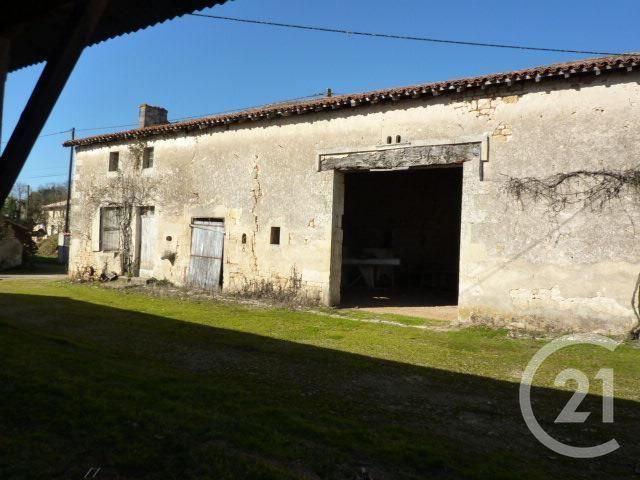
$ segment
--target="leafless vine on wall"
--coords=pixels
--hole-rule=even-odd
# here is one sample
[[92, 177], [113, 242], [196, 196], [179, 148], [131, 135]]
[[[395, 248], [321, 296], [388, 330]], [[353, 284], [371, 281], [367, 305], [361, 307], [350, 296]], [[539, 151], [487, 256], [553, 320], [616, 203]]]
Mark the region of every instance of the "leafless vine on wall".
[[102, 174], [92, 176], [87, 180], [85, 188], [82, 193], [84, 201], [82, 210], [85, 212], [80, 231], [91, 232], [90, 226], [97, 207], [118, 207], [119, 239], [119, 250], [120, 266], [122, 273], [132, 274], [135, 269], [135, 250], [132, 242], [133, 236], [134, 215], [137, 208], [152, 204], [158, 196], [158, 189], [162, 182], [158, 175], [146, 176], [142, 174], [142, 161], [146, 143], [139, 141], [129, 145], [116, 171], [110, 177]]
[[[544, 178], [529, 177], [519, 178], [509, 177], [504, 187], [505, 192], [524, 205], [525, 201], [543, 202], [551, 212], [557, 213], [572, 205], [576, 205], [585, 209], [600, 210], [609, 202], [628, 192], [640, 198], [640, 169], [634, 168], [620, 171], [602, 170], [593, 171], [581, 170], [565, 173], [560, 173]], [[640, 338], [640, 274], [633, 292], [631, 305], [638, 321], [635, 327], [630, 332], [632, 337], [636, 339]]]
[[509, 177], [503, 189], [522, 204], [529, 200], [535, 202], [544, 202], [550, 211], [557, 213], [569, 206], [576, 205], [594, 210], [600, 210], [610, 201], [619, 198], [624, 192], [631, 192], [640, 195], [640, 169], [629, 169], [620, 171], [606, 170], [581, 170], [565, 173], [560, 173], [543, 178], [531, 177], [518, 178]]
[[639, 273], [633, 293], [631, 302], [634, 313], [637, 318], [637, 322], [636, 326], [632, 329], [631, 334], [632, 338], [636, 339], [636, 340], [640, 339], [640, 275]]

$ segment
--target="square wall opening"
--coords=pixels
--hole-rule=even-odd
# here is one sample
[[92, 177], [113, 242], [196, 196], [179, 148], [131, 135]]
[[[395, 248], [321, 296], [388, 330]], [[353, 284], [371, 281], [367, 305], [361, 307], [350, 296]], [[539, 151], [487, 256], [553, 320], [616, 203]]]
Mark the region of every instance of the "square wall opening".
[[342, 306], [364, 306], [385, 304], [391, 306], [421, 306], [456, 305], [458, 296], [462, 187], [462, 165], [441, 168], [420, 168], [398, 171], [344, 172], [344, 214], [341, 222], [343, 231], [340, 288]]

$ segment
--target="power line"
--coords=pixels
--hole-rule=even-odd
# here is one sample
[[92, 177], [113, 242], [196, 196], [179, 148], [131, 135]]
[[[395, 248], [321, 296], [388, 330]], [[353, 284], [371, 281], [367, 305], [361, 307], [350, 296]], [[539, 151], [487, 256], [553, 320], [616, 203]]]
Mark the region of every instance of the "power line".
[[68, 129], [68, 130], [44, 134], [39, 136], [39, 138], [44, 137], [52, 136], [62, 134], [70, 133], [72, 129]]
[[54, 169], [50, 169], [50, 171], [38, 169], [32, 170], [31, 169], [28, 173], [32, 175], [56, 175], [63, 172], [63, 168], [62, 167]]
[[32, 170], [31, 174], [32, 173], [53, 173], [59, 171], [64, 170], [67, 168], [64, 166], [52, 166], [54, 167], [49, 167], [39, 168], [35, 170]]
[[[236, 112], [266, 106], [263, 104], [258, 105], [241, 107], [236, 109], [228, 110], [195, 115], [176, 118], [171, 121], [176, 122], [191, 119]], [[138, 126], [137, 122], [130, 124], [125, 124], [108, 126], [96, 127], [80, 128], [76, 129], [76, 132], [83, 131], [90, 131], [112, 129]], [[274, 105], [306, 99], [319, 97], [326, 94], [323, 92], [284, 100], [273, 103]], [[72, 130], [66, 130], [68, 131], [58, 133], [67, 133]]]
[[[627, 56], [635, 54], [615, 52], [609, 52], [582, 50], [538, 47], [515, 45], [453, 40], [382, 33], [367, 32], [306, 25], [282, 23], [269, 21], [195, 13], [191, 13], [187, 15], [211, 19], [259, 25], [280, 27], [311, 31], [315, 31], [351, 35], [391, 39], [418, 41], [445, 44], [470, 46], [548, 52], [585, 54], [594, 55]], [[207, 116], [234, 112], [259, 107], [253, 106], [220, 112], [184, 117], [173, 120], [178, 121]], [[132, 127], [137, 123], [127, 124], [76, 129], [76, 131], [90, 131]], [[71, 129], [43, 134], [37, 137], [38, 139], [51, 136], [69, 133]], [[275, 103], [282, 103], [320, 96], [324, 93], [320, 93]], [[0, 142], [1, 146], [9, 142]]]
[[306, 25], [283, 23], [269, 21], [213, 15], [198, 13], [190, 13], [189, 15], [198, 17], [258, 25], [271, 26], [303, 30], [333, 33], [390, 39], [418, 41], [445, 44], [469, 46], [536, 51], [562, 53], [589, 54], [590, 55], [631, 55], [626, 53], [553, 48], [538, 47], [506, 44], [501, 44], [455, 40], [425, 37], [356, 31], [333, 28]]
[[[315, 98], [323, 96], [327, 93], [324, 92], [288, 99], [267, 104], [263, 104], [250, 106], [241, 107], [236, 109], [227, 110], [220, 112], [216, 112], [204, 114], [185, 117], [178, 118], [173, 120], [175, 122], [186, 120], [194, 118], [199, 118], [206, 117], [214, 115], [220, 115], [258, 108], [274, 105], [279, 105], [306, 99]], [[338, 92], [332, 92], [332, 94], [339, 94]]]
[[58, 177], [62, 177], [67, 175], [66, 173], [62, 173], [64, 174], [50, 175], [35, 176], [27, 177], [22, 177], [20, 178], [24, 180], [29, 179], [50, 178]]
[[[190, 116], [173, 119], [172, 122], [176, 122], [191, 119], [236, 112], [266, 106], [262, 104], [258, 105], [237, 108], [220, 112], [216, 112]], [[86, 131], [105, 130], [138, 126], [138, 123], [133, 123], [131, 124], [112, 125], [110, 126], [94, 127], [82, 128], [76, 129], [76, 132]], [[323, 96], [326, 93], [322, 92], [300, 97], [284, 100], [267, 105], [274, 105]], [[43, 134], [37, 137], [38, 139], [51, 136], [70, 133], [71, 129]], [[3, 145], [8, 142], [2, 142]]]
[[[193, 118], [197, 118], [246, 110], [264, 106], [264, 104], [238, 108], [221, 112], [217, 112], [178, 118], [171, 121], [176, 122]], [[139, 124], [136, 123], [132, 124], [127, 124], [97, 127], [92, 127], [79, 129], [75, 129], [76, 132], [81, 131], [86, 131], [110, 129], [136, 126]], [[322, 92], [304, 96], [285, 100], [273, 103], [268, 105], [276, 105], [311, 98], [319, 97], [326, 94]], [[65, 174], [49, 174], [45, 175], [40, 175], [25, 177], [20, 177], [21, 180], [37, 179], [44, 178], [52, 178], [65, 176]], [[64, 131], [46, 133], [39, 136], [38, 139], [40, 138], [63, 134], [70, 133], [73, 129], [63, 130]], [[35, 170], [35, 172], [42, 172], [48, 170], [56, 170], [64, 167], [53, 167], [49, 168]]]
[[[215, 115], [219, 115], [241, 111], [266, 106], [263, 104], [260, 105], [248, 106], [235, 109], [227, 110], [220, 112], [215, 112], [176, 118], [171, 121], [176, 122], [196, 118], [200, 118]], [[76, 132], [83, 131], [90, 131], [111, 129], [118, 128], [123, 128], [137, 126], [137, 122], [132, 124], [128, 124], [109, 126], [100, 127], [82, 128], [76, 129]], [[278, 102], [273, 102], [276, 104], [284, 103], [323, 96], [324, 92], [322, 93], [318, 93], [301, 97], [293, 98]]]
[[76, 129], [76, 132], [81, 131], [87, 131], [102, 130], [109, 129], [122, 128], [134, 126], [139, 125], [136, 123], [132, 124], [116, 125], [111, 126], [95, 127]]
[[[57, 132], [53, 132], [45, 134], [43, 134], [37, 137], [38, 139], [41, 138], [46, 137], [63, 134], [68, 133], [72, 130], [69, 130], [71, 129]], [[8, 141], [2, 141], [0, 144], [4, 144], [8, 143]]]

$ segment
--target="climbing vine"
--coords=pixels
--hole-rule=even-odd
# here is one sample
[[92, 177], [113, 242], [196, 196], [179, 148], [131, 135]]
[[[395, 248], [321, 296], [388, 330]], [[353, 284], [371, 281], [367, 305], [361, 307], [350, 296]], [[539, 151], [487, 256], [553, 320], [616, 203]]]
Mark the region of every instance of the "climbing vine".
[[507, 193], [523, 203], [527, 200], [544, 203], [553, 212], [560, 212], [568, 206], [575, 205], [594, 210], [601, 209], [610, 201], [618, 198], [625, 192], [630, 191], [640, 196], [640, 169], [628, 169], [619, 171], [603, 170], [592, 171], [586, 170], [581, 170], [565, 173], [560, 173], [543, 178], [529, 177], [519, 178], [509, 177], [504, 188]]
[[631, 330], [631, 337], [636, 340], [640, 339], [640, 274], [639, 274], [635, 285], [632, 297], [631, 305], [635, 315], [637, 319], [637, 323], [635, 327]]
[[[601, 170], [595, 171], [581, 170], [565, 173], [560, 173], [544, 178], [529, 177], [519, 178], [509, 177], [504, 187], [505, 192], [512, 196], [522, 204], [527, 200], [544, 203], [551, 212], [557, 213], [563, 210], [568, 206], [575, 205], [593, 210], [600, 210], [609, 202], [620, 197], [624, 193], [631, 193], [640, 197], [640, 169], [628, 169], [619, 171]], [[639, 274], [633, 293], [631, 304], [634, 313], [639, 321], [630, 333], [634, 339], [640, 338], [640, 276]]]

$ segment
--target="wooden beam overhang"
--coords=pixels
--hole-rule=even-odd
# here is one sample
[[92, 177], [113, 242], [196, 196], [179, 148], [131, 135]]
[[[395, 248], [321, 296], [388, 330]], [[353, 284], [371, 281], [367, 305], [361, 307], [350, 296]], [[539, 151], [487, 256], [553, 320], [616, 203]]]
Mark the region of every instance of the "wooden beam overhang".
[[[71, 17], [58, 47], [48, 60], [9, 140], [0, 158], [0, 205], [4, 203], [29, 155], [37, 138], [50, 114], [83, 50], [90, 41], [93, 33], [109, 0], [91, 0], [79, 4]], [[3, 77], [1, 70], [0, 77]]]
[[[2, 129], [3, 107], [5, 84], [9, 67], [10, 41], [6, 38], [0, 38], [0, 141], [2, 138]], [[2, 151], [2, 145], [0, 142], [0, 154]]]

